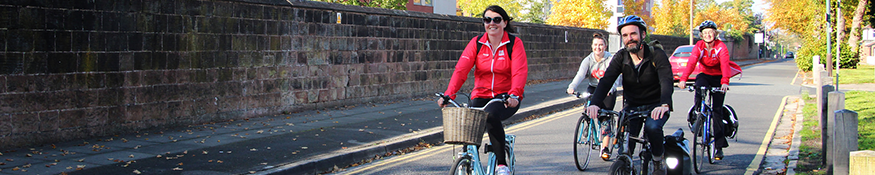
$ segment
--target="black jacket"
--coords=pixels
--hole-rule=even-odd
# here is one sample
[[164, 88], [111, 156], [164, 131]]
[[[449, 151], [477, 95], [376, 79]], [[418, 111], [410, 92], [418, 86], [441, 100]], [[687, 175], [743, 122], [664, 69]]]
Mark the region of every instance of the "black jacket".
[[629, 52], [624, 49], [619, 50], [614, 56], [607, 69], [604, 76], [600, 81], [591, 99], [590, 104], [605, 108], [604, 100], [613, 83], [619, 75], [623, 74], [623, 95], [626, 102], [629, 107], [633, 107], [645, 105], [668, 104], [670, 109], [673, 110], [672, 103], [673, 83], [671, 66], [667, 56], [664, 51], [658, 48], [650, 47], [642, 42], [644, 50], [644, 57], [640, 64], [640, 69], [636, 70]]

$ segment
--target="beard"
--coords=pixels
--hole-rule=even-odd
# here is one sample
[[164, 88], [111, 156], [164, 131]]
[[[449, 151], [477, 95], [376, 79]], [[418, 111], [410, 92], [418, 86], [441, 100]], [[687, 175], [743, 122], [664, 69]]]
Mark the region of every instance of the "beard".
[[[631, 53], [638, 53], [641, 49], [642, 46], [639, 41], [633, 40], [626, 43], [626, 45], [625, 50]], [[633, 44], [635, 45], [632, 45]]]

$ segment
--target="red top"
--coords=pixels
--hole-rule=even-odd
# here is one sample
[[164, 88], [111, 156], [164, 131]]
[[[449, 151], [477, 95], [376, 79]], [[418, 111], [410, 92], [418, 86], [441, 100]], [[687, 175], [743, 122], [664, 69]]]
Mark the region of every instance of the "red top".
[[703, 69], [702, 73], [709, 75], [716, 76], [722, 75], [721, 84], [729, 84], [729, 78], [732, 76], [730, 70], [730, 60], [729, 51], [724, 43], [719, 40], [715, 40], [712, 49], [708, 50], [704, 41], [700, 40], [695, 45], [687, 62], [687, 67], [680, 78], [680, 81], [686, 81], [694, 69], [698, 62], [700, 62]]
[[[510, 59], [508, 58], [506, 44], [510, 43], [507, 31], [503, 33], [503, 37], [496, 52], [493, 52], [488, 40], [488, 35], [486, 34], [478, 41], [476, 37], [472, 38], [460, 57], [445, 93], [455, 100], [455, 94], [461, 87], [467, 79], [469, 71], [474, 67], [475, 87], [471, 93], [472, 98], [493, 98], [498, 94], [506, 93], [522, 97], [527, 78], [528, 70], [526, 53], [522, 42], [517, 36], [513, 46], [513, 52]], [[481, 43], [480, 53], [475, 53], [477, 50], [478, 42]]]

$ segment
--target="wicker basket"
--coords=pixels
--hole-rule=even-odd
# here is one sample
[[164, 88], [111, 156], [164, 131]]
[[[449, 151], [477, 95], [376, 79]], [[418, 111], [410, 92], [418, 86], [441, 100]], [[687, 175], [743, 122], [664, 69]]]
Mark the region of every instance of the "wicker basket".
[[446, 107], [442, 109], [443, 116], [444, 138], [444, 143], [451, 144], [464, 144], [479, 145], [482, 141], [483, 135], [486, 129], [486, 120], [488, 113], [482, 110], [457, 107]]

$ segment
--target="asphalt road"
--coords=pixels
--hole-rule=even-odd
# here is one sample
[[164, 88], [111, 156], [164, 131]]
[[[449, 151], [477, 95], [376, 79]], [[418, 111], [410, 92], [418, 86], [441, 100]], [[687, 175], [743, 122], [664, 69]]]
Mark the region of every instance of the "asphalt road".
[[[724, 149], [726, 157], [715, 164], [704, 165], [704, 174], [744, 174], [751, 164], [762, 144], [765, 135], [769, 129], [782, 101], [785, 96], [799, 94], [801, 88], [792, 84], [797, 69], [792, 59], [760, 64], [745, 67], [742, 79], [732, 78], [730, 85], [730, 89], [725, 102], [735, 108], [739, 118], [740, 126], [737, 140], [729, 140], [730, 148]], [[517, 140], [515, 154], [517, 158], [516, 174], [605, 174], [612, 162], [599, 160], [593, 161], [584, 173], [575, 168], [572, 153], [573, 130], [583, 108], [573, 108], [534, 120], [505, 127], [508, 133], [517, 135]], [[449, 145], [440, 145], [404, 155], [391, 157], [345, 170], [337, 174], [447, 174], [453, 162], [452, 158], [459, 146]], [[693, 93], [676, 89], [673, 96], [675, 110], [665, 128], [665, 134], [670, 134], [680, 127], [686, 131], [687, 139], [691, 139], [684, 115], [693, 102]]]

